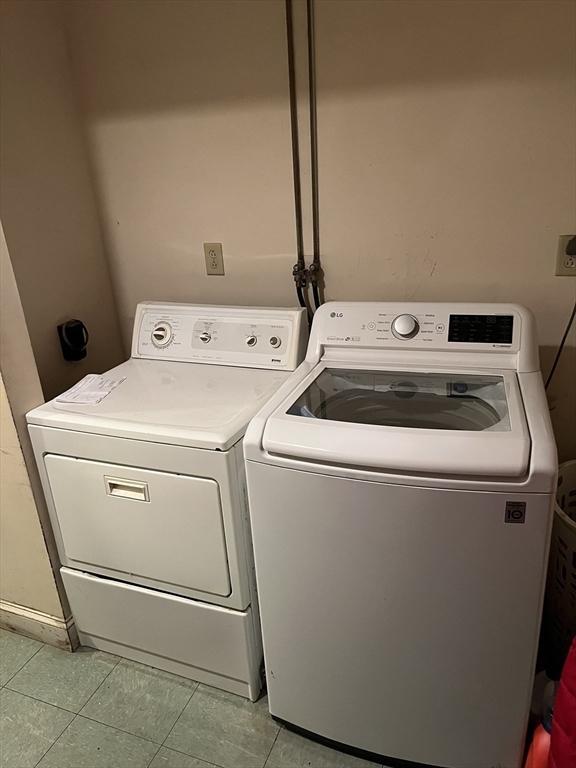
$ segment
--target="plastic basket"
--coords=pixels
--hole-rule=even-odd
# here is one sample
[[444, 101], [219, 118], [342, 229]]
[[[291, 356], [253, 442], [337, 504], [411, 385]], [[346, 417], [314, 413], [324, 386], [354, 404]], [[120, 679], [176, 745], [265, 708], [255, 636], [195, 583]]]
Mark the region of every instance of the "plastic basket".
[[559, 468], [558, 486], [551, 542], [546, 601], [547, 642], [550, 665], [555, 673], [559, 673], [572, 641], [576, 633], [576, 459], [562, 464]]

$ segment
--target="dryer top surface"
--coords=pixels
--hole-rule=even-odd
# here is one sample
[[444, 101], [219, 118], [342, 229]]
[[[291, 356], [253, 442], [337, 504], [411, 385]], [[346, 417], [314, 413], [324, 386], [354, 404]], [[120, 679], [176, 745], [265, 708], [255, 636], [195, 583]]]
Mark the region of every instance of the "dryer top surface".
[[94, 405], [61, 403], [53, 400], [31, 411], [27, 416], [28, 423], [44, 426], [217, 450], [226, 450], [242, 437], [250, 419], [285, 380], [289, 373], [283, 371], [139, 359], [131, 359], [108, 372], [112, 378], [125, 378], [123, 382], [99, 403]]

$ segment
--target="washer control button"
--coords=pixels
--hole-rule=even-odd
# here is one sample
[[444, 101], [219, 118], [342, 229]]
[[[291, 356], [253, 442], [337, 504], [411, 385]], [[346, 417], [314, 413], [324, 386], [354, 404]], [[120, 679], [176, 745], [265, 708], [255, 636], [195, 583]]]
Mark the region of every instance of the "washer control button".
[[155, 325], [152, 331], [151, 336], [152, 341], [155, 346], [161, 348], [167, 346], [172, 341], [173, 333], [172, 328], [168, 322], [160, 322]]
[[211, 334], [210, 333], [205, 331], [205, 332], [200, 333], [199, 337], [202, 342], [206, 344], [210, 342], [212, 338]]
[[435, 327], [437, 333], [443, 333], [445, 330], [445, 324], [443, 323], [437, 323]]
[[256, 335], [249, 335], [246, 339], [246, 344], [250, 347], [254, 347], [257, 343], [258, 340]]
[[274, 348], [279, 348], [281, 345], [281, 339], [277, 336], [271, 336], [269, 340], [270, 345]]
[[395, 336], [400, 339], [409, 339], [414, 337], [419, 332], [420, 328], [418, 321], [414, 316], [408, 314], [404, 314], [396, 317], [392, 322], [392, 331]]

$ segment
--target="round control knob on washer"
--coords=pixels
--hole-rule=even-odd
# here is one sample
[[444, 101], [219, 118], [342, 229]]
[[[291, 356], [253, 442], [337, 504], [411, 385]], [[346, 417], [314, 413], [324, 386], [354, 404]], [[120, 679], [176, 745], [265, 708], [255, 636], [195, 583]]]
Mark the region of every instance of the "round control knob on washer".
[[169, 344], [173, 336], [172, 328], [168, 322], [160, 322], [155, 325], [151, 334], [151, 338], [154, 345], [158, 347], [163, 347]]
[[206, 332], [201, 332], [203, 333], [200, 333], [199, 337], [202, 342], [207, 344], [211, 341], [212, 337], [210, 333]]
[[272, 336], [269, 340], [270, 345], [274, 348], [279, 348], [281, 345], [281, 341], [280, 337], [276, 336]]
[[250, 347], [254, 347], [257, 343], [257, 336], [255, 335], [249, 335], [246, 339], [246, 344]]
[[414, 337], [419, 332], [420, 328], [418, 320], [413, 316], [408, 314], [404, 314], [396, 317], [392, 322], [392, 331], [395, 336], [400, 339], [409, 339]]

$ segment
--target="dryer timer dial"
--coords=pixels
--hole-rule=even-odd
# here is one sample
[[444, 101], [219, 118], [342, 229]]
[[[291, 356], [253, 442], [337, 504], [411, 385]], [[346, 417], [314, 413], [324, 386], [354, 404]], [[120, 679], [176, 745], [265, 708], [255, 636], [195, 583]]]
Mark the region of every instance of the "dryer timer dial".
[[159, 322], [154, 327], [151, 334], [153, 344], [157, 347], [165, 347], [172, 341], [173, 335], [173, 331], [171, 325], [167, 322]]
[[414, 316], [407, 314], [403, 314], [396, 317], [392, 322], [392, 331], [395, 336], [400, 339], [410, 339], [417, 335], [420, 329], [419, 322]]

